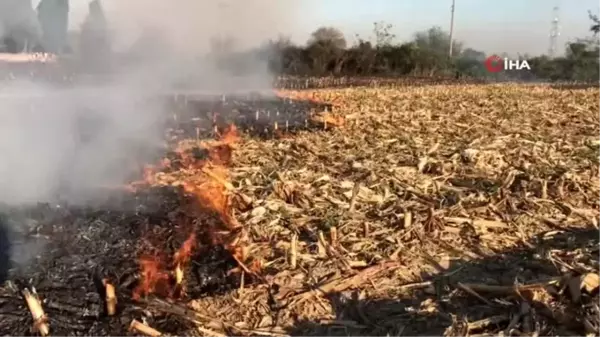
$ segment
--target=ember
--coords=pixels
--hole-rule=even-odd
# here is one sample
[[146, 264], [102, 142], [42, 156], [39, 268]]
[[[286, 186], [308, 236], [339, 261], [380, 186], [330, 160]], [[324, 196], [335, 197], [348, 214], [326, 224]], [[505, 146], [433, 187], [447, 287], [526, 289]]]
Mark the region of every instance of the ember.
[[160, 263], [155, 256], [142, 256], [140, 259], [141, 281], [134, 291], [133, 296], [133, 300], [139, 300], [141, 296], [153, 293], [156, 293], [162, 296], [169, 296], [169, 283], [170, 279], [169, 275], [161, 270], [162, 269]]
[[[200, 144], [201, 148], [208, 151], [209, 158], [199, 158], [185, 150], [185, 144], [178, 144], [176, 152], [181, 156], [181, 160], [189, 170], [199, 170], [198, 174], [205, 173], [198, 178], [194, 175], [194, 181], [182, 181], [185, 192], [191, 194], [196, 201], [196, 205], [199, 210], [211, 212], [219, 216], [226, 228], [231, 228], [238, 223], [232, 215], [231, 203], [225, 186], [229, 186], [227, 168], [221, 165], [231, 162], [231, 145], [239, 139], [235, 126], [227, 127], [218, 142], [205, 142]], [[141, 280], [132, 297], [138, 301], [141, 297], [154, 293], [163, 296], [178, 298], [185, 292], [184, 285], [184, 270], [197, 244], [196, 232], [192, 232], [182, 246], [174, 255], [172, 265], [168, 266], [161, 262], [161, 258], [158, 254], [151, 255], [145, 254], [140, 258]], [[144, 172], [144, 181], [149, 185], [155, 185], [154, 170], [146, 168]], [[166, 272], [165, 268], [172, 269], [172, 273]], [[212, 237], [212, 230], [207, 233]]]
[[[227, 138], [235, 135], [238, 128], [242, 131], [262, 137], [275, 137], [279, 130], [292, 134], [300, 130], [313, 129], [323, 129], [325, 125], [317, 114], [323, 111], [333, 111], [334, 105], [314, 100], [296, 93], [290, 93], [276, 92], [275, 96], [270, 97], [258, 96], [253, 94], [243, 95], [231, 95], [220, 97], [205, 96], [192, 99], [181, 99], [177, 97], [172, 101], [174, 109], [173, 118], [169, 122], [171, 128], [168, 134], [169, 139], [174, 142], [187, 138], [198, 138], [203, 135], [214, 135], [216, 129], [224, 128], [228, 125], [234, 125], [234, 130], [225, 131], [222, 140], [230, 145], [233, 139]], [[332, 116], [331, 119], [339, 119], [341, 116]], [[231, 132], [230, 136], [226, 132]]]

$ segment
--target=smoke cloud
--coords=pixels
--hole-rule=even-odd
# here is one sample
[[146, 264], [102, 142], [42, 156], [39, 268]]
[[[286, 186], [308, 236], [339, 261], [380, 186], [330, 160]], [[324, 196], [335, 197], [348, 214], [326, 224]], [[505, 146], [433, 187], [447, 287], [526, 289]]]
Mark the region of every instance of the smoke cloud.
[[[256, 0], [246, 1], [224, 0], [219, 1], [185, 0], [174, 2], [155, 0], [108, 1], [106, 7], [112, 11], [110, 16], [115, 52], [135, 51], [136, 55], [143, 54], [141, 73], [159, 75], [151, 82], [157, 87], [178, 85], [183, 82], [196, 88], [203, 87], [214, 90], [242, 90], [270, 87], [271, 78], [265, 61], [248, 58], [228, 62], [227, 55], [231, 52], [238, 52], [260, 46], [270, 38], [276, 37], [279, 31], [289, 31], [297, 20], [299, 5], [275, 0]], [[231, 70], [243, 65], [237, 63], [246, 63], [244, 68], [254, 70], [241, 77], [232, 75]], [[142, 76], [145, 83], [149, 80], [147, 76]], [[152, 72], [148, 73], [145, 68], [152, 68]]]
[[[0, 203], [12, 205], [60, 200], [76, 203], [87, 203], [104, 196], [102, 187], [119, 185], [127, 181], [146, 150], [162, 146], [159, 124], [169, 112], [155, 100], [161, 93], [180, 90], [197, 90], [223, 92], [270, 88], [272, 76], [268, 71], [265, 59], [247, 58], [242, 60], [253, 72], [240, 74], [232, 71], [240, 60], [228, 60], [228, 52], [256, 47], [285, 27], [288, 32], [296, 20], [293, 2], [261, 0], [227, 1], [179, 0], [175, 1], [153, 0], [108, 1], [103, 2], [113, 57], [98, 53], [104, 62], [83, 59], [77, 69], [89, 75], [76, 74], [75, 80], [67, 86], [38, 81], [32, 78], [0, 82]], [[220, 53], [214, 53], [215, 38], [233, 43], [223, 45]], [[0, 6], [8, 5], [12, 0], [0, 0]], [[6, 27], [5, 19], [0, 26]]]
[[0, 46], [2, 43], [1, 38], [9, 34], [16, 37], [33, 41], [39, 41], [42, 35], [41, 28], [37, 20], [36, 14], [31, 5], [31, 1], [23, 0], [0, 0]]

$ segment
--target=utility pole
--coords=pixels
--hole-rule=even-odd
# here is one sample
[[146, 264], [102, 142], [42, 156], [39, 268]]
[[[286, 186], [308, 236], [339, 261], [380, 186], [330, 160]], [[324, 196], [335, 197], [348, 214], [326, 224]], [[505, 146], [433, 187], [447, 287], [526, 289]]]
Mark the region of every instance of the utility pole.
[[453, 44], [454, 26], [454, 22], [455, 4], [455, 0], [452, 0], [451, 13], [450, 29], [449, 36], [450, 41], [449, 48], [449, 55], [450, 59], [452, 57], [453, 49]]
[[559, 15], [559, 6], [553, 7], [552, 15], [553, 17], [551, 22], [550, 37], [548, 53], [548, 57], [554, 57], [557, 49], [557, 44], [558, 36], [560, 36]]

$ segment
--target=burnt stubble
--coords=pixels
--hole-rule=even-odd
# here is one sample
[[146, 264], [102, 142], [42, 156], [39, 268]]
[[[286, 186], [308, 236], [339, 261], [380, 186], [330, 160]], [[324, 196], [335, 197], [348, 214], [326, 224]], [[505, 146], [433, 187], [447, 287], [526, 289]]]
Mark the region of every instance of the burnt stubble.
[[[0, 289], [0, 334], [35, 335], [34, 322], [20, 291], [26, 288], [36, 291], [46, 313], [52, 335], [126, 335], [132, 320], [144, 321], [161, 332], [171, 334], [186, 334], [192, 326], [188, 320], [153, 309], [152, 298], [159, 297], [182, 304], [191, 299], [222, 294], [238, 287], [240, 283], [239, 273], [231, 273], [238, 264], [228, 249], [213, 240], [211, 231], [220, 220], [218, 215], [209, 213], [189, 215], [184, 209], [195, 201], [192, 196], [186, 195], [180, 187], [166, 186], [147, 186], [131, 191], [114, 189], [100, 201], [80, 205], [60, 201], [15, 207], [2, 206], [0, 222], [0, 280], [5, 283]], [[176, 121], [165, 116], [165, 128], [166, 144], [198, 135], [197, 125], [212, 125], [199, 135], [203, 138], [213, 136], [214, 126], [219, 131], [229, 124], [235, 124], [249, 136], [264, 136], [264, 130], [280, 118], [279, 125], [289, 124], [298, 129], [303, 128], [310, 112], [323, 107], [310, 103], [275, 97], [221, 95], [213, 97], [187, 98], [184, 102], [175, 100]], [[163, 294], [159, 292], [135, 300], [133, 294], [140, 281], [139, 257], [150, 248], [164, 256], [173, 256], [189, 235], [192, 230], [199, 241], [184, 272], [185, 290], [177, 293]], [[102, 279], [108, 279], [115, 286], [118, 302], [115, 316], [109, 316], [106, 309], [106, 295]], [[145, 158], [170, 158], [172, 165], [168, 169], [177, 169], [179, 158], [166, 148], [152, 150], [154, 156]], [[194, 153], [195, 160], [204, 160], [208, 153]], [[252, 279], [246, 275], [245, 284], [252, 283]], [[214, 120], [215, 111], [219, 118]]]

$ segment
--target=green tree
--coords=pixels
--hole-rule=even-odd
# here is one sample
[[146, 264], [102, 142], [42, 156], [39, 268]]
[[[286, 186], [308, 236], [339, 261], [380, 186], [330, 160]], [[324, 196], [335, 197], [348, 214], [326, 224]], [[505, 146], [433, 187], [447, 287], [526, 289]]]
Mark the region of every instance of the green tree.
[[111, 48], [107, 21], [104, 12], [102, 4], [99, 0], [94, 0], [88, 5], [89, 10], [88, 14], [82, 25], [81, 30], [79, 47], [82, 57], [89, 62], [99, 65], [105, 65], [108, 60]]
[[61, 53], [66, 49], [68, 42], [68, 37], [67, 33], [68, 29], [69, 0], [42, 0], [37, 7], [38, 17], [39, 22], [43, 31], [42, 42], [43, 49], [47, 52], [54, 53]]
[[566, 58], [569, 64], [573, 80], [584, 81], [598, 80], [598, 74], [600, 70], [598, 66], [598, 59], [599, 55], [598, 50], [598, 46], [593, 44], [588, 41], [579, 41], [568, 44], [566, 54]]
[[[445, 32], [439, 27], [435, 26], [425, 31], [417, 32], [414, 36], [413, 42], [416, 46], [418, 50], [418, 54], [416, 67], [421, 74], [430, 75], [441, 73], [449, 74], [455, 72], [452, 68], [453, 63], [447, 56], [451, 41], [449, 33]], [[453, 40], [453, 57], [459, 56], [462, 50], [462, 43]]]
[[39, 44], [42, 32], [31, 3], [31, 0], [2, 0], [0, 3], [0, 50], [13, 53], [24, 52], [31, 51], [35, 46]]
[[383, 21], [374, 22], [373, 31], [375, 35], [375, 45], [378, 47], [388, 46], [392, 45], [395, 38], [395, 34], [391, 33], [391, 29], [394, 27], [390, 24], [387, 24]]
[[468, 59], [477, 61], [481, 62], [485, 61], [486, 57], [486, 53], [471, 48], [467, 48], [460, 53], [460, 57], [464, 59]]
[[590, 19], [591, 19], [593, 23], [590, 28], [590, 29], [596, 36], [600, 31], [600, 22], [598, 16], [599, 15], [595, 15], [590, 11], [588, 11], [588, 15]]
[[477, 77], [475, 78], [489, 77], [489, 73], [484, 66], [484, 62], [486, 58], [486, 53], [470, 48], [465, 48], [457, 58], [454, 63], [456, 69], [460, 76]]
[[307, 42], [308, 47], [314, 44], [328, 45], [327, 46], [338, 49], [345, 49], [347, 44], [346, 40], [343, 33], [339, 29], [332, 27], [320, 27], [311, 34], [311, 36]]
[[[435, 26], [425, 31], [415, 33], [413, 41], [421, 49], [427, 50], [436, 54], [440, 54], [447, 55], [450, 45], [450, 35], [439, 27]], [[457, 56], [460, 55], [462, 48], [462, 43], [453, 40], [453, 56]]]
[[347, 60], [345, 52], [346, 44], [347, 44], [343, 34], [339, 29], [332, 27], [320, 27], [310, 35], [311, 36], [307, 42], [307, 52], [312, 61], [312, 68], [316, 74], [324, 74], [331, 72], [338, 74], [340, 73], [344, 63]]

